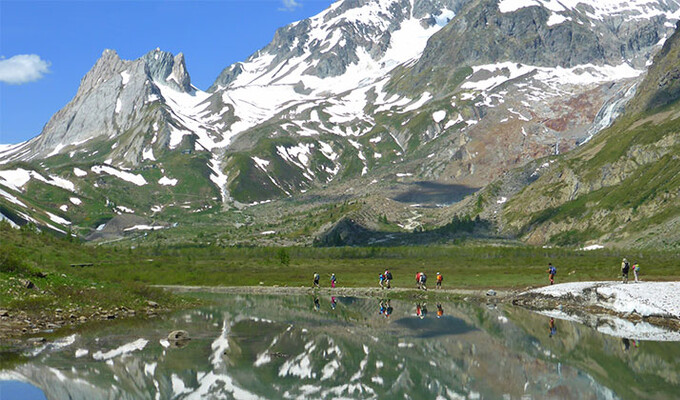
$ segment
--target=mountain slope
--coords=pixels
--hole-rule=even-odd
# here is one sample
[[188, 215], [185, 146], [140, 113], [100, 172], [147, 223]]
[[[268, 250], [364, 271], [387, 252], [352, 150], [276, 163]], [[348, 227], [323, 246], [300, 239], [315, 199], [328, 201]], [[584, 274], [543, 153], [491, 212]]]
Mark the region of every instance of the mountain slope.
[[604, 131], [585, 146], [554, 163], [547, 172], [517, 196], [510, 200], [503, 212], [508, 228], [524, 236], [531, 242], [540, 243], [572, 244], [594, 241], [626, 243], [645, 246], [676, 247], [680, 244], [678, 225], [680, 221], [680, 164], [677, 159], [680, 152], [680, 93], [674, 80], [680, 55], [680, 36], [677, 32], [666, 41], [661, 52], [656, 56], [647, 76], [629, 105], [628, 110], [612, 127]]
[[[619, 114], [641, 81], [651, 55], [657, 51], [680, 12], [678, 1], [656, 0], [606, 1], [519, 2], [484, 0], [350, 0], [337, 2], [318, 15], [279, 29], [272, 42], [246, 60], [225, 68], [206, 93], [192, 86], [181, 55], [154, 50], [136, 60], [122, 60], [108, 49], [82, 81], [76, 97], [49, 121], [40, 136], [22, 144], [0, 148], [1, 213], [16, 223], [51, 221], [63, 232], [71, 228], [87, 236], [116, 215], [128, 213], [147, 219], [147, 226], [168, 226], [202, 218], [203, 213], [239, 226], [250, 219], [241, 213], [255, 207], [268, 215], [255, 215], [265, 228], [289, 223], [291, 240], [297, 231], [302, 242], [311, 242], [311, 233], [341, 221], [332, 207], [362, 199], [351, 215], [342, 215], [367, 228], [409, 232], [423, 224], [436, 225], [437, 218], [451, 213], [450, 205], [516, 167], [530, 165], [534, 160], [568, 151], [591, 139]], [[322, 215], [312, 228], [289, 220], [311, 209]], [[387, 217], [396, 224], [383, 224]]]

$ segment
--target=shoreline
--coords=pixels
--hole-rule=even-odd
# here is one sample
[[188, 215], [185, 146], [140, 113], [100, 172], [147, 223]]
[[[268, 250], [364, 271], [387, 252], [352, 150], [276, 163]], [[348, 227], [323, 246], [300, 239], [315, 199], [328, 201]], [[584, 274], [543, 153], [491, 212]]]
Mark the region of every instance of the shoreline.
[[[307, 286], [200, 286], [178, 285], [151, 285], [151, 287], [162, 289], [176, 294], [199, 293], [273, 295], [314, 295], [348, 297], [370, 297], [377, 298], [386, 297], [404, 300], [430, 298], [452, 301], [460, 300], [493, 303], [507, 303], [536, 312], [557, 312], [579, 317], [581, 322], [597, 316], [608, 315], [636, 323], [643, 322], [680, 332], [680, 313], [663, 315], [659, 314], [624, 311], [609, 308], [602, 301], [602, 296], [594, 296], [592, 288], [588, 289], [588, 285], [598, 288], [603, 287], [616, 286], [616, 282], [574, 282], [522, 290], [516, 289], [474, 289], [450, 288], [422, 290], [415, 288], [398, 287], [389, 289], [374, 287], [358, 287], [314, 288]], [[100, 323], [109, 320], [139, 318], [153, 318], [175, 309], [149, 302], [148, 306], [136, 312], [124, 308], [112, 310], [93, 309], [85, 316], [72, 314], [67, 318], [66, 313], [59, 310], [46, 310], [39, 316], [32, 319], [26, 317], [26, 313], [22, 311], [0, 310], [5, 315], [0, 315], [0, 338], [7, 347], [26, 346], [32, 345], [42, 335], [58, 334], [67, 329], [79, 329], [86, 325]], [[559, 292], [564, 286], [585, 287], [585, 295], [568, 291]], [[493, 290], [494, 295], [488, 295], [489, 290]], [[673, 282], [677, 284], [680, 289], [680, 282]], [[556, 295], [550, 291], [558, 291]]]

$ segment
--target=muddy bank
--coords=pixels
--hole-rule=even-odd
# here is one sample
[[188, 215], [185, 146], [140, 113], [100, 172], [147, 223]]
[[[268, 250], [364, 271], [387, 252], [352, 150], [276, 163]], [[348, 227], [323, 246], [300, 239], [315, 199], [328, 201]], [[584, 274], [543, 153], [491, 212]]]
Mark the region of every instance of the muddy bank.
[[170, 310], [150, 300], [146, 306], [136, 310], [124, 307], [109, 308], [95, 307], [62, 310], [58, 308], [53, 310], [44, 310], [34, 313], [28, 313], [24, 311], [10, 310], [0, 310], [0, 339], [3, 345], [12, 347], [23, 344], [30, 338], [36, 338], [29, 343], [42, 343], [42, 336], [50, 335], [63, 329], [67, 329], [100, 322], [127, 318], [144, 317], [154, 317]]

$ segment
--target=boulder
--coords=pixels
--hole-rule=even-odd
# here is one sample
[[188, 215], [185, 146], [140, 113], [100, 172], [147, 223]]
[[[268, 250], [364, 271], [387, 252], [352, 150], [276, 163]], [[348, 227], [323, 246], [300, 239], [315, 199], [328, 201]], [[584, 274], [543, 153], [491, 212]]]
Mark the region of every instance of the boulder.
[[188, 332], [183, 330], [176, 330], [171, 332], [168, 336], [168, 339], [170, 342], [175, 341], [183, 341], [190, 340], [190, 338]]

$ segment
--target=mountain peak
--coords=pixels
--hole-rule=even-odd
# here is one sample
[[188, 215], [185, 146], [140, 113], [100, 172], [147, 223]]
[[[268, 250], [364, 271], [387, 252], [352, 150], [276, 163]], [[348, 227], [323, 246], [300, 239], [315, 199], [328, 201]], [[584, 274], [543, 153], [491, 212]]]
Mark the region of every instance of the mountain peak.
[[149, 74], [153, 80], [159, 83], [171, 86], [175, 89], [184, 92], [188, 92], [192, 91], [190, 77], [186, 69], [185, 61], [183, 53], [176, 54], [176, 56], [169, 52], [163, 51], [157, 48], [144, 55], [141, 59], [147, 66]]

